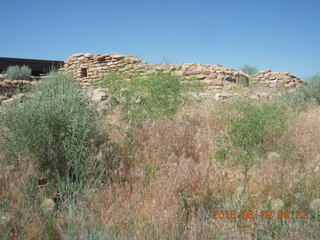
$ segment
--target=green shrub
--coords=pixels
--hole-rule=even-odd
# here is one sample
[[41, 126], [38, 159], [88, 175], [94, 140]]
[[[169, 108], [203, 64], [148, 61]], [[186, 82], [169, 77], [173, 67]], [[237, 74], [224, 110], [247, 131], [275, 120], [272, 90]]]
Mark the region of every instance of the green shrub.
[[93, 106], [89, 106], [89, 100], [81, 93], [79, 85], [70, 77], [62, 74], [52, 73], [48, 79], [43, 80], [31, 89], [33, 96], [24, 100], [23, 104], [19, 101], [15, 101], [11, 104], [3, 107], [0, 117], [0, 148], [7, 160], [15, 161], [16, 163], [28, 157], [33, 159], [39, 170], [47, 175], [56, 179], [62, 179], [67, 178], [71, 181], [80, 181], [94, 168], [95, 162], [90, 155], [90, 140], [97, 136], [96, 123], [96, 114]]
[[243, 166], [243, 171], [246, 182], [248, 179], [248, 171], [255, 163], [255, 156], [259, 155], [267, 148], [271, 146], [275, 143], [275, 140], [281, 136], [286, 128], [286, 117], [284, 105], [280, 100], [277, 100], [258, 103], [248, 99], [240, 99], [223, 108], [222, 114], [227, 126], [227, 133], [218, 139], [222, 147], [214, 154], [218, 161], [223, 161], [229, 158], [233, 159], [235, 163]]
[[123, 76], [115, 73], [111, 73], [105, 76], [105, 81], [100, 85], [109, 89], [111, 94], [116, 100], [122, 104], [126, 119], [136, 122], [145, 119], [165, 118], [174, 115], [183, 102], [182, 92], [188, 88], [181, 83], [181, 79], [168, 73], [159, 72], [142, 77], [144, 76], [136, 77], [130, 80], [125, 79]]
[[249, 75], [253, 75], [257, 73], [258, 71], [258, 69], [254, 66], [246, 64], [241, 68], [241, 71]]
[[31, 70], [28, 66], [24, 65], [22, 66], [9, 66], [6, 71], [6, 78], [10, 80], [26, 80], [30, 79], [31, 74]]
[[230, 127], [228, 134], [231, 141], [234, 147], [244, 150], [245, 153], [251, 156], [269, 139], [273, 139], [283, 132], [284, 120], [283, 114], [281, 114], [282, 110], [277, 103], [265, 103], [260, 105], [254, 103], [250, 101], [239, 102], [236, 107], [239, 112], [239, 116], [231, 119], [229, 119]]

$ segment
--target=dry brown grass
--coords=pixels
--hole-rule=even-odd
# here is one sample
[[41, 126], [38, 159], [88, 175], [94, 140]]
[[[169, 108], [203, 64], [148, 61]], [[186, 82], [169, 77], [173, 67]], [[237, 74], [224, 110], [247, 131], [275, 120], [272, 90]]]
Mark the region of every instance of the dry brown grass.
[[[223, 125], [212, 114], [212, 110], [208, 106], [195, 110], [186, 109], [172, 121], [158, 121], [147, 123], [142, 127], [134, 131], [134, 136], [138, 146], [135, 157], [135, 165], [130, 171], [130, 181], [126, 184], [117, 184], [110, 186], [103, 191], [90, 196], [89, 201], [90, 208], [94, 209], [102, 224], [107, 225], [112, 225], [120, 232], [127, 228], [128, 224], [134, 222], [137, 228], [141, 227], [148, 223], [156, 230], [160, 225], [162, 230], [173, 231], [183, 216], [185, 218], [186, 230], [185, 235], [189, 239], [209, 239], [213, 236], [223, 236], [222, 232], [227, 231], [230, 238], [241, 235], [243, 239], [250, 239], [251, 234], [255, 232], [262, 223], [256, 222], [242, 230], [237, 224], [227, 221], [222, 221], [213, 225], [209, 220], [203, 217], [210, 214], [206, 208], [206, 204], [217, 202], [218, 210], [235, 207], [230, 203], [240, 198], [237, 189], [242, 186], [243, 178], [240, 168], [232, 166], [223, 166], [212, 157], [212, 153], [216, 150], [214, 139], [216, 134], [224, 129]], [[294, 159], [298, 156], [290, 155], [293, 160], [288, 161], [282, 158], [269, 161], [266, 157], [260, 159], [260, 163], [250, 170], [249, 188], [246, 196], [242, 196], [244, 204], [251, 209], [261, 210], [263, 205], [271, 198], [280, 198], [284, 200], [288, 208], [299, 210], [296, 199], [303, 193], [293, 189], [293, 185], [301, 180], [301, 174], [310, 174], [306, 172], [301, 173], [300, 163]], [[286, 133], [286, 138], [281, 141], [291, 141], [292, 136]], [[148, 174], [148, 166], [151, 170]], [[314, 187], [309, 185], [308, 189]]]
[[315, 159], [320, 152], [319, 137], [320, 139], [320, 130], [319, 126], [320, 120], [320, 108], [317, 106], [311, 105], [308, 109], [301, 113], [297, 118], [294, 124], [289, 128], [290, 139], [302, 147], [305, 153], [311, 159]]
[[[30, 201], [28, 194], [30, 190], [28, 187], [31, 180], [34, 174], [34, 167], [26, 161], [18, 167], [12, 165], [8, 166], [4, 165], [0, 167], [0, 216], [7, 216], [10, 220], [5, 224], [0, 226], [0, 233], [6, 233], [12, 239], [17, 239], [23, 237], [23, 239], [40, 239], [43, 234], [43, 230], [41, 224], [41, 218], [38, 214], [38, 210], [36, 206], [37, 203], [32, 204]], [[34, 198], [31, 201], [37, 199], [37, 196], [30, 196]], [[26, 234], [21, 235], [23, 231]]]
[[[257, 213], [266, 208], [271, 199], [281, 198], [284, 202], [285, 208], [294, 211], [307, 209], [310, 201], [320, 196], [320, 165], [318, 155], [320, 151], [318, 142], [320, 131], [318, 127], [320, 120], [320, 109], [315, 105], [291, 119], [290, 127], [279, 141], [276, 150], [282, 157], [278, 159], [268, 159], [266, 153], [256, 157], [256, 163], [249, 172], [248, 190], [244, 195], [240, 195], [244, 179], [241, 167], [233, 164], [222, 164], [214, 159], [213, 154], [217, 149], [215, 138], [225, 127], [213, 114], [214, 106], [202, 103], [201, 105], [194, 105], [186, 108], [173, 119], [168, 121], [161, 120], [150, 122], [145, 122], [141, 128], [132, 129], [135, 144], [133, 165], [128, 169], [117, 174], [127, 174], [124, 182], [122, 177], [82, 197], [84, 219], [94, 216], [90, 223], [110, 228], [121, 239], [193, 239], [315, 239], [320, 233], [317, 224], [310, 216], [301, 223], [290, 220], [285, 226], [275, 218], [269, 221], [258, 216], [253, 220], [239, 220], [235, 221], [228, 219], [211, 220], [212, 210], [253, 210]], [[25, 239], [41, 239], [44, 233], [43, 218], [37, 211], [26, 211], [26, 202], [23, 188], [32, 174], [31, 166], [26, 167], [9, 176], [2, 173], [0, 177], [0, 197], [7, 193], [14, 221], [11, 226], [25, 225], [26, 232]], [[124, 155], [133, 149], [127, 146], [121, 131], [114, 129], [111, 135], [111, 140], [118, 143]], [[67, 222], [67, 214], [61, 210], [58, 221]], [[114, 124], [119, 120], [119, 116], [113, 116]], [[19, 217], [18, 212], [23, 210], [24, 218]]]
[[179, 215], [179, 199], [177, 198], [178, 190], [183, 189], [196, 195], [203, 196], [214, 189], [218, 189], [222, 187], [219, 181], [222, 170], [220, 165], [213, 162], [210, 155], [214, 147], [212, 137], [217, 130], [216, 126], [212, 127], [212, 122], [213, 116], [200, 114], [200, 111], [194, 111], [190, 113], [183, 112], [173, 121], [168, 122], [164, 121], [158, 121], [146, 124], [141, 128], [134, 131], [134, 135], [136, 143], [139, 147], [136, 153], [135, 164], [134, 168], [130, 172], [130, 179], [128, 184], [123, 186], [112, 186], [105, 191], [97, 194], [91, 202], [100, 202], [95, 206], [102, 206], [103, 210], [99, 210], [104, 223], [109, 224], [111, 222], [120, 224], [132, 218], [142, 222], [157, 222], [161, 224], [169, 225], [177, 222]]
[[[114, 185], [90, 197], [90, 206], [95, 209], [103, 224], [116, 226], [118, 233], [124, 230], [130, 222], [135, 222], [136, 227], [142, 226], [146, 223], [151, 224], [155, 229], [160, 226], [163, 230], [172, 231], [183, 216], [186, 225], [185, 236], [189, 239], [209, 239], [213, 236], [225, 239], [236, 239], [238, 235], [242, 239], [251, 239], [266, 223], [262, 221], [256, 221], [244, 227], [229, 220], [222, 220], [213, 224], [205, 216], [210, 214], [206, 208], [206, 201], [212, 203], [217, 202], [218, 210], [233, 210], [232, 202], [240, 199], [236, 188], [242, 187], [243, 179], [240, 168], [232, 166], [223, 166], [212, 157], [215, 147], [214, 139], [216, 134], [224, 128], [207, 107], [194, 110], [187, 109], [180, 114], [172, 121], [159, 121], [148, 123], [134, 132], [135, 139], [140, 148], [136, 151], [135, 165], [130, 172], [130, 182], [126, 185]], [[248, 208], [259, 212], [269, 199], [281, 198], [285, 203], [286, 209], [295, 210], [301, 210], [319, 193], [319, 189], [314, 189], [314, 179], [319, 179], [320, 175], [315, 175], [308, 167], [316, 155], [318, 145], [315, 140], [319, 136], [317, 131], [310, 131], [317, 124], [319, 110], [316, 108], [300, 114], [293, 122], [284, 137], [279, 140], [279, 150], [282, 158], [270, 160], [265, 156], [258, 160], [259, 164], [251, 169], [248, 192], [239, 200]], [[302, 227], [293, 222], [288, 224], [291, 231], [288, 236], [301, 236], [304, 231]], [[281, 145], [292, 142], [296, 144], [294, 151], [289, 150]], [[152, 176], [147, 177], [146, 166], [152, 167]], [[295, 141], [302, 135], [305, 141]], [[308, 122], [309, 126], [299, 126], [304, 122]], [[308, 190], [317, 194], [307, 194]], [[181, 200], [181, 193], [185, 195]], [[310, 149], [307, 154], [306, 147]], [[309, 145], [311, 139], [313, 144]], [[303, 188], [298, 186], [302, 184]]]

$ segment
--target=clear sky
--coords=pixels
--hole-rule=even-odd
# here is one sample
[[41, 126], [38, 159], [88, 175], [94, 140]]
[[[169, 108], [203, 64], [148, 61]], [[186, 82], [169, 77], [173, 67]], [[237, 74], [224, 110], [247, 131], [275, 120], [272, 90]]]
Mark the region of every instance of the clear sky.
[[45, 59], [65, 60], [68, 56], [79, 52], [96, 53], [106, 53], [117, 52], [125, 54], [135, 55], [150, 63], [159, 63], [165, 60], [175, 64], [187, 62], [195, 62], [205, 64], [221, 64], [238, 70], [245, 63], [257, 66], [259, 70], [270, 69], [277, 71], [288, 71], [303, 78], [320, 72], [320, 0], [190, 0], [150, 0], [146, 1], [136, 0], [86, 0], [1, 0], [0, 10], [0, 56]]

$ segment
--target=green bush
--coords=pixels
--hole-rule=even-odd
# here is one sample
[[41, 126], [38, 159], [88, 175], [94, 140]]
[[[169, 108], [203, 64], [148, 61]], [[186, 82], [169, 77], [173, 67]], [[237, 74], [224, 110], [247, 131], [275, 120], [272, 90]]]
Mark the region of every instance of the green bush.
[[254, 66], [246, 64], [241, 68], [241, 71], [249, 75], [253, 75], [257, 73], [258, 71], [258, 69]]
[[96, 163], [90, 156], [91, 140], [97, 136], [96, 121], [96, 114], [93, 106], [89, 106], [89, 100], [80, 92], [80, 87], [71, 77], [57, 73], [52, 73], [48, 79], [43, 80], [32, 88], [32, 97], [25, 99], [24, 102], [16, 101], [3, 107], [0, 117], [0, 147], [1, 153], [5, 155], [6, 159], [18, 163], [26, 158], [33, 159], [39, 170], [47, 175], [56, 179], [62, 179], [67, 178], [73, 181], [82, 180], [90, 172]]
[[144, 77], [136, 77], [130, 80], [125, 79], [124, 77], [116, 73], [111, 73], [105, 76], [105, 81], [100, 85], [109, 89], [111, 94], [117, 101], [121, 103], [127, 120], [131, 120], [138, 123], [140, 120], [147, 119], [164, 118], [172, 116], [179, 108], [183, 102], [182, 92], [183, 92], [188, 88], [181, 83], [181, 79], [168, 73], [158, 72]]
[[10, 80], [26, 80], [30, 79], [31, 74], [31, 70], [28, 66], [24, 65], [22, 66], [9, 66], [6, 71], [6, 78]]
[[269, 101], [258, 103], [250, 99], [240, 99], [224, 107], [221, 113], [227, 125], [227, 133], [218, 139], [222, 147], [214, 154], [217, 160], [222, 162], [228, 158], [233, 159], [235, 163], [243, 166], [243, 171], [246, 182], [248, 179], [248, 171], [255, 163], [255, 157], [274, 145], [276, 139], [280, 137], [286, 128], [286, 119], [285, 108], [283, 102], [279, 100]]
[[[241, 155], [239, 160], [248, 158], [252, 158], [255, 153], [261, 152], [266, 144], [272, 144], [283, 132], [285, 128], [285, 116], [283, 106], [280, 101], [275, 100], [270, 102], [257, 103], [252, 100], [244, 99], [240, 99], [229, 106], [229, 113], [225, 114], [225, 118], [228, 126], [227, 137], [234, 149]], [[231, 111], [234, 114], [230, 114]]]

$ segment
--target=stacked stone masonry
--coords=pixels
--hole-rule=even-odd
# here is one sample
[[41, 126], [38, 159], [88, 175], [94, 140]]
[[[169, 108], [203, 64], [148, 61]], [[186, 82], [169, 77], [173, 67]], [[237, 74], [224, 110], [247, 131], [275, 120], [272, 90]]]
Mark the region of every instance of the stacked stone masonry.
[[100, 54], [78, 54], [72, 55], [69, 59], [65, 61], [63, 68], [60, 69], [60, 71], [65, 71], [70, 73], [78, 80], [83, 84], [89, 84], [100, 80], [104, 73], [107, 73], [113, 71], [130, 75], [147, 72], [148, 70], [152, 70], [150, 66], [146, 63], [133, 56], [128, 56], [114, 53], [106, 55]]
[[[170, 72], [187, 80], [196, 80], [213, 89], [222, 89], [234, 83], [239, 82], [249, 84], [249, 76], [241, 72], [219, 65], [205, 65], [190, 63], [179, 65], [162, 64], [152, 65], [142, 61], [134, 56], [124, 55], [116, 53], [106, 54], [87, 54], [81, 53], [73, 55], [66, 60], [63, 67], [59, 70], [71, 73], [74, 77], [84, 85], [87, 85], [101, 80], [104, 74], [113, 71], [125, 74], [129, 78], [135, 75], [146, 75], [160, 70]], [[260, 72], [253, 77], [254, 80], [263, 83], [269, 87], [295, 87], [302, 82], [300, 79], [287, 73], [274, 73], [269, 70], [267, 71]]]
[[18, 90], [23, 90], [27, 87], [31, 85], [36, 84], [37, 81], [23, 80], [0, 80], [0, 94], [10, 93], [15, 92], [13, 91], [20, 89]]
[[257, 82], [265, 84], [266, 86], [271, 88], [278, 87], [284, 87], [289, 88], [296, 87], [303, 82], [300, 78], [299, 78], [290, 74], [289, 72], [273, 72], [270, 70], [266, 70], [264, 71], [259, 72], [254, 76], [253, 80]]

